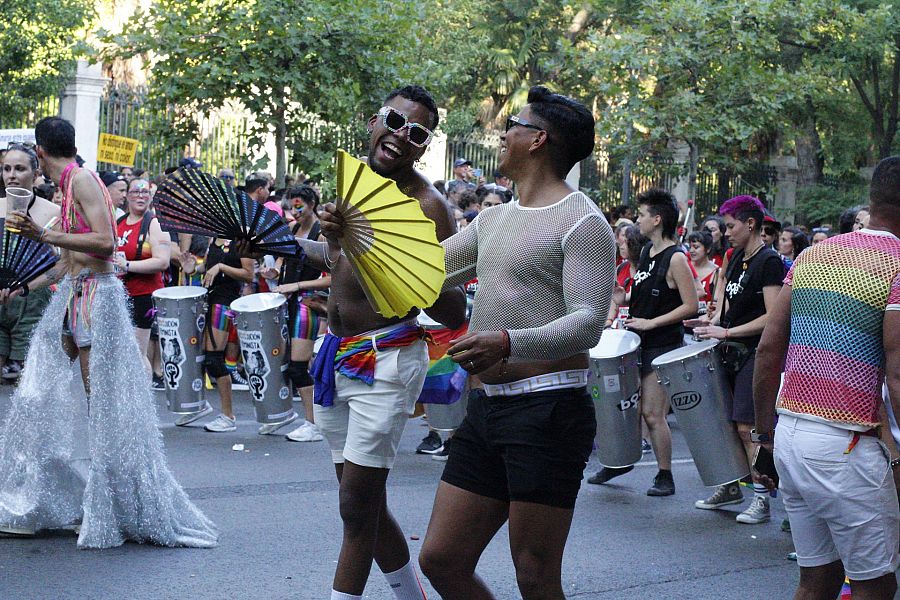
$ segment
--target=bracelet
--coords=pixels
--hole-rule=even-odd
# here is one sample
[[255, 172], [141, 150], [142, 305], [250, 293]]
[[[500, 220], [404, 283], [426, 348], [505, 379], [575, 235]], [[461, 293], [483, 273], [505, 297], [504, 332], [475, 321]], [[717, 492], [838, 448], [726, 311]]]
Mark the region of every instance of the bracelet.
[[42, 228], [37, 241], [40, 243], [43, 239], [45, 235], [47, 230], [46, 228]]
[[130, 265], [129, 261], [126, 261], [125, 264], [125, 273], [128, 273], [130, 269]]
[[729, 336], [729, 329], [727, 328], [723, 331], [725, 331], [725, 339], [727, 340]]
[[21, 287], [22, 291], [22, 292], [21, 296], [25, 297], [26, 295], [27, 297], [30, 291], [29, 287], [27, 283], [23, 283]]
[[337, 261], [334, 263], [329, 262], [330, 248], [326, 246], [324, 254], [324, 261], [326, 266], [329, 271], [331, 271], [335, 265]]
[[504, 360], [510, 357], [511, 353], [511, 345], [510, 336], [508, 330], [501, 330], [501, 332], [505, 338]]
[[900, 466], [900, 457], [897, 458], [890, 461], [890, 466], [892, 469], [898, 467], [896, 466]]

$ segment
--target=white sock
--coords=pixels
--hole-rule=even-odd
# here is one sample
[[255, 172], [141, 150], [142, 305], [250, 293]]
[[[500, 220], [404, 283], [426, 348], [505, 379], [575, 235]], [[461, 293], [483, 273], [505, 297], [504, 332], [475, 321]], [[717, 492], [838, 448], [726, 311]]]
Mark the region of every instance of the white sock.
[[417, 576], [415, 568], [411, 559], [406, 565], [395, 571], [390, 573], [383, 573], [386, 580], [392, 589], [397, 600], [427, 600]]
[[753, 483], [753, 489], [756, 496], [760, 496], [764, 498], [768, 498], [769, 493], [767, 488], [763, 485], [758, 483]]
[[331, 593], [331, 600], [361, 600], [363, 596], [359, 595], [354, 595], [332, 590]]

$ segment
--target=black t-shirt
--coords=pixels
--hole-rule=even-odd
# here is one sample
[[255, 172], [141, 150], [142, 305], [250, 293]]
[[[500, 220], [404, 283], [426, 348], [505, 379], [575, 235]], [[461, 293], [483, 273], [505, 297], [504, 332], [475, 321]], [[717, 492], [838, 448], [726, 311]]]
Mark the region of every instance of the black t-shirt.
[[[677, 244], [667, 248], [651, 258], [650, 253], [651, 244], [648, 244], [642, 251], [637, 270], [633, 278], [629, 308], [629, 316], [650, 319], [669, 313], [683, 304], [678, 289], [669, 288], [666, 277], [672, 257], [677, 252], [684, 252]], [[660, 347], [680, 344], [683, 340], [684, 331], [681, 322], [679, 322], [640, 333], [643, 348]]]
[[[781, 286], [785, 275], [784, 265], [778, 254], [770, 248], [766, 247], [750, 257], [749, 261], [743, 261], [744, 251], [737, 248], [731, 257], [726, 275], [725, 296], [726, 307], [721, 323], [723, 327], [729, 328], [749, 323], [766, 313], [763, 288], [771, 286]], [[761, 335], [729, 339], [743, 343], [752, 349], [760, 343]]]
[[[240, 296], [242, 282], [228, 276], [224, 272], [220, 272], [208, 289], [208, 305], [216, 304], [229, 305]], [[219, 263], [238, 269], [242, 268], [240, 257], [217, 245], [214, 239], [210, 244], [206, 256], [205, 267], [207, 271]]]
[[[302, 256], [298, 251], [297, 257], [286, 257], [283, 262], [281, 270], [279, 274], [279, 285], [313, 280], [318, 279], [321, 275], [321, 271], [308, 265], [305, 258], [298, 258]], [[317, 221], [311, 228], [306, 238], [314, 241], [318, 239], [321, 229], [320, 225]], [[298, 223], [296, 228], [292, 228], [292, 233], [296, 234], [299, 225]]]

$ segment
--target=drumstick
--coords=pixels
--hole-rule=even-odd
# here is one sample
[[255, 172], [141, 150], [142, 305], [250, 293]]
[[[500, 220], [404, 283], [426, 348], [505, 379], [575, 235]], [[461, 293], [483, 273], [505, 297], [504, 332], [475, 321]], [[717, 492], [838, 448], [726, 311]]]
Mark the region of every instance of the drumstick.
[[680, 236], [679, 243], [683, 245], [688, 229], [687, 231], [688, 223], [691, 223], [694, 201], [689, 199], [687, 202], [687, 209], [685, 212], [685, 218], [682, 226], [680, 229]]

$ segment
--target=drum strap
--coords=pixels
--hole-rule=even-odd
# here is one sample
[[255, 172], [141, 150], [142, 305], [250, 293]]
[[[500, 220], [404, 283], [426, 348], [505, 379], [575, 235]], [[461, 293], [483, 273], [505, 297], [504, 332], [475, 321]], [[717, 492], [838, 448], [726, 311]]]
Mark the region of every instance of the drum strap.
[[[134, 259], [135, 262], [142, 259], [142, 252], [144, 243], [148, 234], [153, 215], [148, 211], [143, 215], [136, 243], [136, 255]], [[127, 213], [117, 219], [117, 225], [120, 224], [127, 219], [128, 215]]]

